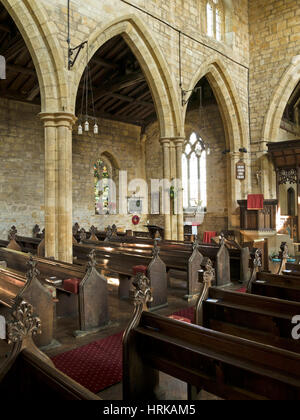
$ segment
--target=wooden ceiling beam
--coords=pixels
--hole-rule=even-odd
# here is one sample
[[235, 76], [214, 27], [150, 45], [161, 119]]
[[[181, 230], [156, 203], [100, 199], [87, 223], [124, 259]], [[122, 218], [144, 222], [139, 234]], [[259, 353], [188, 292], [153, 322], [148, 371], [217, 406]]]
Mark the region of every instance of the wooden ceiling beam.
[[93, 59], [92, 57], [92, 62], [106, 68], [111, 69], [118, 69], [118, 65], [108, 60], [98, 57], [94, 57]]
[[14, 64], [7, 64], [6, 66], [7, 70], [10, 70], [14, 72], [23, 74], [25, 75], [36, 76], [36, 72], [35, 69], [32, 69], [18, 65]]
[[27, 99], [28, 101], [32, 101], [37, 97], [40, 92], [40, 88], [38, 83], [37, 85], [34, 86], [28, 94]]
[[2, 23], [0, 23], [0, 31], [7, 32], [5, 33], [10, 33], [12, 32], [11, 28], [7, 25]]

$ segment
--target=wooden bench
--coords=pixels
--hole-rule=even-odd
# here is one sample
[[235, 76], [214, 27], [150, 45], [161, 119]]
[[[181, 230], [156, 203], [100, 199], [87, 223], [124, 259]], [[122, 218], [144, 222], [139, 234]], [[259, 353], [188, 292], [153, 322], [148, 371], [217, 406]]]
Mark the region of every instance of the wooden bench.
[[53, 341], [54, 306], [52, 296], [48, 290], [42, 285], [39, 279], [39, 272], [36, 267], [37, 263], [29, 256], [26, 263], [25, 274], [12, 271], [8, 268], [4, 269], [0, 267], [0, 303], [2, 306], [0, 313], [5, 313], [7, 308], [11, 308], [14, 300], [18, 297], [27, 300], [33, 307], [35, 311], [40, 313], [40, 317], [43, 323], [43, 334], [37, 338], [37, 345], [43, 347], [51, 345]]
[[209, 289], [207, 298], [204, 300], [202, 308], [199, 309], [203, 311], [201, 316], [203, 321], [202, 326], [206, 328], [269, 345], [298, 353], [300, 353], [300, 341], [292, 339], [292, 330], [294, 327], [292, 320], [295, 315], [300, 313], [300, 303], [290, 302], [272, 298], [226, 291], [212, 287]]
[[164, 307], [168, 305], [167, 296], [167, 278], [166, 267], [159, 255], [159, 251], [157, 248], [152, 256], [148, 255], [136, 255], [131, 253], [115, 251], [107, 247], [99, 247], [77, 244], [79, 245], [73, 245], [74, 263], [85, 264], [89, 253], [94, 249], [98, 268], [105, 274], [114, 273], [118, 275], [120, 281], [119, 290], [119, 298], [129, 298], [130, 296], [131, 283], [134, 272], [134, 267], [142, 267], [150, 279], [153, 290], [153, 301], [151, 304], [151, 309], [154, 310]]
[[[168, 245], [164, 243], [159, 243], [160, 251], [160, 257], [166, 265], [168, 274], [168, 279], [175, 277], [187, 281], [187, 298], [190, 298], [199, 293], [200, 291], [197, 272], [200, 268], [203, 257], [210, 257], [215, 263], [216, 270], [217, 286], [224, 285], [230, 283], [230, 276], [229, 257], [227, 248], [222, 243], [221, 247], [200, 245], [196, 241], [194, 246]], [[83, 240], [82, 243], [94, 247], [99, 250], [104, 249], [110, 252], [120, 252], [128, 254], [150, 256], [157, 244], [157, 240], [152, 244], [145, 244], [113, 242], [106, 242], [104, 247], [102, 243], [89, 240]]]
[[18, 297], [13, 303], [11, 310], [6, 316], [5, 322], [6, 336], [5, 340], [12, 345], [11, 352], [4, 362], [0, 367], [0, 393], [3, 404], [11, 403], [32, 402], [40, 401], [41, 402], [73, 400], [101, 400], [98, 396], [92, 393], [55, 368], [52, 362], [45, 354], [40, 352], [35, 345], [32, 338], [42, 331], [43, 327], [40, 320], [35, 313], [32, 306], [22, 299]]
[[298, 302], [300, 302], [300, 281], [299, 276], [287, 275], [274, 275], [274, 274], [259, 272], [261, 273], [257, 273], [256, 279], [252, 282], [251, 287], [251, 294], [253, 294], [287, 300]]
[[[80, 335], [94, 331], [108, 324], [109, 319], [108, 306], [108, 296], [107, 279], [101, 275], [97, 270], [93, 252], [87, 255], [87, 265], [83, 267], [44, 258], [34, 257], [40, 272], [40, 279], [47, 284], [46, 280], [53, 278], [64, 281], [68, 279], [75, 279], [72, 286], [66, 290], [63, 286], [55, 286], [57, 294], [58, 301], [56, 305], [56, 315], [63, 317], [77, 317], [79, 324], [79, 331], [76, 331], [76, 335]], [[24, 272], [29, 256], [27, 254], [16, 251], [0, 248], [0, 260], [5, 260], [8, 267], [19, 271]]]
[[229, 399], [258, 400], [300, 400], [300, 355], [295, 353], [252, 341], [160, 316], [146, 311], [146, 303], [152, 298], [148, 280], [140, 277], [134, 284], [137, 288], [136, 294], [134, 315], [124, 335], [123, 344], [123, 400], [151, 400], [157, 398], [156, 390], [159, 384], [159, 370], [181, 380], [194, 387], [199, 391], [203, 389], [222, 398]]

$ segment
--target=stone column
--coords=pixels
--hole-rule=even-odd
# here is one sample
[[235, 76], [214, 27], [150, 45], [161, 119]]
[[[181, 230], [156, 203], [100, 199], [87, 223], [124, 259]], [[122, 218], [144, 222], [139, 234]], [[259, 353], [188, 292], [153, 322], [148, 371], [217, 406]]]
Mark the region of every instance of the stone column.
[[171, 215], [169, 190], [170, 186], [170, 172], [171, 174], [170, 167], [170, 139], [162, 138], [160, 141], [162, 146], [163, 154], [163, 175], [164, 179], [163, 184], [163, 195], [162, 193], [163, 206], [165, 226], [164, 225], [165, 231], [165, 239], [170, 240], [172, 236], [171, 227]]
[[47, 257], [53, 257], [59, 260], [71, 263], [73, 262], [72, 242], [72, 126], [75, 121], [75, 115], [62, 112], [60, 113], [42, 113], [40, 118], [44, 121], [45, 131], [45, 252]]
[[183, 193], [182, 170], [182, 158], [184, 138], [176, 138], [174, 142], [176, 149], [176, 169], [177, 189], [176, 187], [177, 193], [177, 238], [180, 242], [184, 240], [184, 229], [183, 206]]
[[56, 128], [56, 124], [53, 115], [45, 114], [40, 116], [44, 122], [45, 142], [45, 167], [44, 190], [44, 198], [45, 232], [45, 257], [57, 257], [56, 251], [57, 247], [57, 243], [56, 220], [57, 220], [56, 213], [56, 203], [57, 181], [56, 163], [57, 157]]
[[[172, 186], [174, 186], [176, 192], [176, 183], [173, 181], [176, 180], [177, 175], [176, 166], [176, 153], [175, 144], [172, 142], [170, 142], [170, 169], [171, 173], [170, 174], [170, 178], [172, 182]], [[172, 236], [171, 238], [172, 240], [176, 240], [178, 239], [177, 234], [177, 214], [176, 207], [177, 203], [176, 198], [171, 200], [170, 199], [171, 205], [171, 232]]]

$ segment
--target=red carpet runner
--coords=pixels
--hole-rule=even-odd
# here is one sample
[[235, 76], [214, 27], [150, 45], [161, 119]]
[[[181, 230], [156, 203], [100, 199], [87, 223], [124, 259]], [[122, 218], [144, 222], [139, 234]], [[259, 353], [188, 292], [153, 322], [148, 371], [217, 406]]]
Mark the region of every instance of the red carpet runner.
[[[51, 359], [57, 368], [93, 393], [97, 393], [104, 389], [117, 383], [122, 380], [122, 338], [123, 332], [119, 333], [91, 343], [73, 350], [63, 353]], [[191, 319], [194, 323], [194, 307], [181, 310], [173, 314]]]

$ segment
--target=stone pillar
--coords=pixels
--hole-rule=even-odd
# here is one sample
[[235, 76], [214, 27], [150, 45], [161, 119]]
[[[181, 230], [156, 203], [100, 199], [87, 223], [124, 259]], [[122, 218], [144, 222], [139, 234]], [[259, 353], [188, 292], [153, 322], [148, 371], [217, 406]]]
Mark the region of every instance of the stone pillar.
[[184, 138], [176, 138], [174, 142], [176, 149], [176, 169], [177, 189], [176, 187], [177, 193], [177, 212], [176, 210], [177, 216], [177, 238], [180, 242], [184, 240], [184, 229], [183, 206], [183, 193], [182, 170], [182, 158]]
[[[170, 144], [170, 170], [171, 172], [170, 177], [172, 182], [172, 186], [174, 186], [176, 192], [176, 185], [174, 181], [174, 179], [175, 181], [177, 176], [176, 167], [176, 152], [175, 145], [172, 141]], [[176, 240], [178, 239], [177, 234], [177, 216], [176, 207], [177, 203], [176, 198], [171, 200], [170, 199], [171, 207], [171, 232], [172, 236], [171, 238], [172, 240]]]
[[67, 113], [60, 112], [58, 113], [44, 113], [40, 114], [42, 121], [43, 119], [45, 130], [45, 253], [47, 257], [53, 257], [61, 261], [73, 263], [72, 240], [72, 126], [75, 121], [75, 115]]
[[165, 239], [169, 241], [172, 237], [171, 226], [171, 216], [169, 188], [170, 188], [170, 173], [171, 175], [170, 166], [170, 139], [162, 138], [160, 142], [161, 142], [163, 153], [163, 174], [164, 178], [163, 185], [163, 191], [162, 195], [163, 205], [164, 216], [165, 226], [164, 225], [165, 231]]

